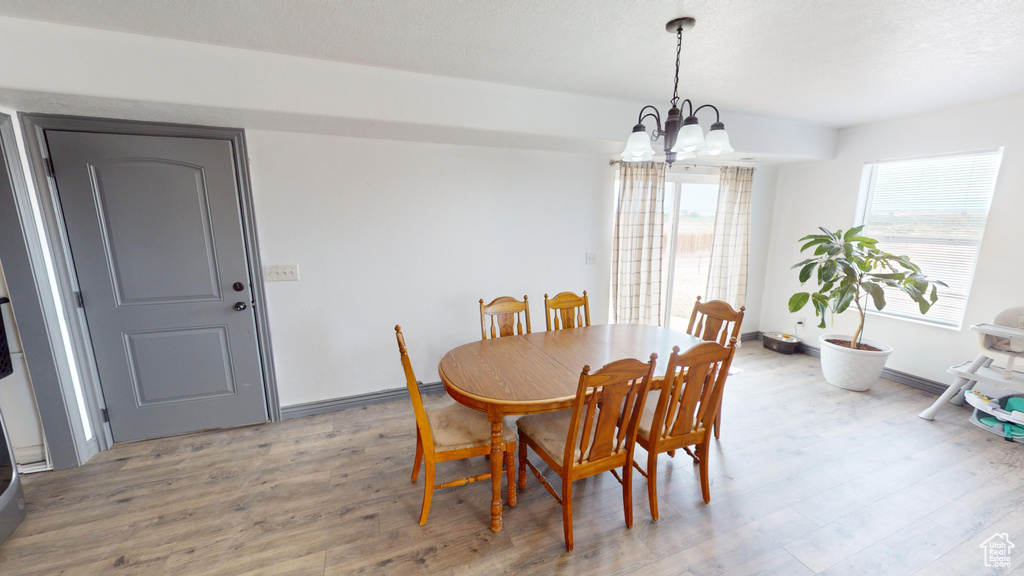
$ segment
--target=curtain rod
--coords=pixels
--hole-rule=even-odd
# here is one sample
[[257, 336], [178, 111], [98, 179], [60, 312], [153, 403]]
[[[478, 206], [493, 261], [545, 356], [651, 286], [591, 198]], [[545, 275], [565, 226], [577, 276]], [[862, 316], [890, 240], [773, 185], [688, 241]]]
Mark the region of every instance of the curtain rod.
[[[687, 169], [701, 167], [705, 167], [714, 168], [718, 166], [704, 166], [693, 163], [682, 163], [676, 162], [673, 166], [681, 166]], [[624, 162], [621, 160], [613, 160], [609, 160], [609, 166], [615, 166]]]
[[[747, 162], [736, 162], [728, 164], [716, 165], [718, 164], [705, 164], [687, 163], [675, 162], [672, 167], [680, 166], [687, 170], [694, 168], [721, 169], [731, 166], [736, 167], [745, 167], [757, 169], [759, 165], [755, 163]], [[613, 160], [609, 160], [609, 166], [613, 166], [624, 163], [622, 160]]]

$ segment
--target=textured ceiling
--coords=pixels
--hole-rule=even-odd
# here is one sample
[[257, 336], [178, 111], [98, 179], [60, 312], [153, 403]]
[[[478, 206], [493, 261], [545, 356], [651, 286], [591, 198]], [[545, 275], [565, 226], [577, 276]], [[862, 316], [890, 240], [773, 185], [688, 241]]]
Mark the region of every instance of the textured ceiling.
[[732, 111], [840, 127], [1024, 93], [1024, 0], [507, 0], [503, 2], [479, 0], [107, 0], [0, 0], [0, 15], [25, 18], [514, 85], [648, 102], [663, 108], [671, 96], [675, 38], [664, 30], [664, 22], [684, 14], [697, 18], [697, 27], [684, 34], [680, 96]]

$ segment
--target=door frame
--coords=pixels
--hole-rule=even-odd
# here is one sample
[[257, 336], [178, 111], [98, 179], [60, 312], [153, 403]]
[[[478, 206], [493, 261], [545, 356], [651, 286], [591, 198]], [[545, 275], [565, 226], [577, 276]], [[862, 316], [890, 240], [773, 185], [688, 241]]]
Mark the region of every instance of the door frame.
[[69, 329], [72, 352], [77, 365], [87, 411], [101, 451], [108, 449], [114, 444], [109, 424], [103, 417], [105, 407], [84, 310], [78, 306], [76, 294], [79, 290], [68, 241], [45, 141], [44, 130], [227, 140], [232, 145], [238, 189], [238, 197], [248, 272], [251, 278], [254, 314], [267, 411], [271, 421], [282, 420], [277, 386], [256, 224], [244, 131], [239, 128], [226, 128], [46, 114], [19, 113], [24, 135], [25, 145], [45, 234], [50, 244], [59, 297]]
[[64, 345], [61, 339], [60, 316], [50, 295], [50, 285], [43, 256], [45, 251], [32, 209], [32, 193], [23, 169], [16, 128], [11, 116], [0, 112], [0, 176], [5, 179], [0, 181], [0, 251], [3, 255], [7, 284], [17, 319], [20, 337], [43, 430], [49, 463], [57, 470], [79, 466], [97, 452], [95, 437], [87, 438], [77, 409], [72, 410], [75, 394], [70, 365], [63, 353]]

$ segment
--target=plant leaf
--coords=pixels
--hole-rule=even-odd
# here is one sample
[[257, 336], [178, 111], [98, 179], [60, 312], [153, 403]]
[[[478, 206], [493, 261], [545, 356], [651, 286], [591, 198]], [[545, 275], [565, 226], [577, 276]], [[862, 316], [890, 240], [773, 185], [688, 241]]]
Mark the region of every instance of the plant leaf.
[[826, 328], [826, 324], [825, 320], [827, 311], [827, 300], [819, 294], [814, 294], [813, 303], [816, 315], [822, 319], [817, 327], [821, 328]]
[[856, 291], [855, 287], [851, 284], [845, 285], [837, 291], [836, 300], [834, 307], [835, 313], [841, 313], [848, 309], [854, 298]]
[[860, 226], [856, 226], [847, 230], [843, 237], [844, 241], [851, 241], [855, 237], [862, 231], [865, 226], [861, 224]]
[[806, 292], [802, 292], [793, 295], [790, 299], [788, 305], [790, 313], [796, 312], [803, 308], [806, 305], [810, 298], [810, 294]]
[[858, 275], [856, 268], [852, 265], [850, 260], [843, 258], [845, 259], [836, 259], [836, 261], [842, 268], [844, 274], [848, 276], [855, 277]]
[[904, 257], [900, 257], [895, 259], [896, 263], [897, 262], [905, 268], [915, 273], [920, 273], [921, 271], [920, 267], [915, 264]]
[[923, 293], [915, 285], [911, 284], [905, 284], [900, 286], [902, 290], [910, 296], [914, 301], [919, 303], [924, 301]]
[[803, 242], [811, 239], [818, 238], [826, 238], [828, 237], [823, 235], [817, 234], [809, 234], [799, 239], [798, 242]]
[[837, 267], [836, 261], [825, 261], [818, 269], [818, 278], [819, 284], [824, 284], [830, 282], [835, 278]]
[[875, 283], [869, 281], [861, 282], [861, 287], [871, 296], [873, 304], [876, 310], [881, 310], [885, 307], [886, 303], [882, 287]]
[[802, 268], [799, 274], [799, 280], [801, 284], [805, 283], [811, 276], [817, 264], [816, 262], [811, 262]]
[[801, 253], [802, 252], [811, 247], [829, 241], [828, 238], [823, 237], [819, 236], [814, 236], [812, 240], [803, 245], [800, 249]]
[[842, 231], [837, 229], [837, 233], [833, 233], [827, 229], [823, 227], [818, 228], [823, 231], [826, 236], [834, 241], [839, 240]]

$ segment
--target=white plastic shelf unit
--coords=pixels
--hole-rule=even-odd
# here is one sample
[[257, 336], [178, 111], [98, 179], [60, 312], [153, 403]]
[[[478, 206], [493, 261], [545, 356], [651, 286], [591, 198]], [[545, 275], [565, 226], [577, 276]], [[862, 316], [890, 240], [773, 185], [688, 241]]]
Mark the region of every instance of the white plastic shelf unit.
[[1007, 394], [1014, 393], [1024, 393], [1024, 374], [1013, 372], [1011, 380], [1003, 377], [1004, 371], [987, 365], [980, 366], [971, 371], [972, 362], [965, 362], [959, 365], [953, 366], [947, 369], [947, 373], [973, 382], [983, 382], [1002, 390], [1006, 390]]
[[[947, 390], [927, 408], [918, 415], [925, 420], [933, 420], [937, 410], [947, 402], [962, 403], [961, 399], [966, 391], [971, 390], [978, 381], [1007, 392], [999, 397], [1017, 393], [1024, 393], [1024, 374], [1013, 371], [1014, 360], [1024, 354], [1024, 328], [1016, 328], [1002, 324], [992, 324], [983, 323], [970, 326], [971, 330], [978, 333], [978, 346], [980, 354], [972, 361], [951, 367], [946, 371], [957, 377]], [[997, 321], [1007, 321], [1010, 316], [1020, 316], [1011, 319], [1024, 323], [1024, 307], [1007, 309], [997, 317]], [[999, 371], [991, 367], [993, 361], [998, 359], [1004, 361], [1007, 365]]]

